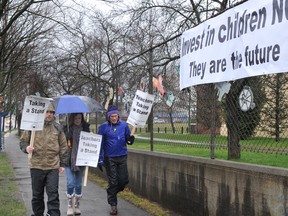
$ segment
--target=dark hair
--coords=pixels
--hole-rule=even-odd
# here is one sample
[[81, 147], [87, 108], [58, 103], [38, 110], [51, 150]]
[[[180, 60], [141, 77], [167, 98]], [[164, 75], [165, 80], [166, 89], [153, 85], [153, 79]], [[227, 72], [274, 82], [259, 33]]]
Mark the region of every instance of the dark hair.
[[81, 123], [86, 122], [84, 118], [84, 117], [83, 113], [72, 113], [73, 114], [69, 114], [69, 118], [68, 122], [69, 126], [72, 126], [74, 124], [74, 120], [75, 116], [79, 115], [80, 114], [81, 116]]

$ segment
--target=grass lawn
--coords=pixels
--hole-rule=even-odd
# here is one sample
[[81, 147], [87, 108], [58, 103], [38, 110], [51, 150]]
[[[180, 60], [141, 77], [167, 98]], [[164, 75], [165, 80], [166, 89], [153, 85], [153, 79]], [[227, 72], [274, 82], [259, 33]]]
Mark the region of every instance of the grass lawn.
[[26, 215], [26, 209], [24, 204], [18, 187], [17, 182], [15, 182], [15, 177], [12, 166], [5, 152], [0, 152], [0, 215], [5, 216], [22, 216]]
[[[249, 151], [241, 150], [241, 158], [237, 160], [232, 161], [263, 165], [272, 166], [277, 167], [288, 168], [288, 155], [284, 154], [268, 153], [254, 151]], [[169, 143], [164, 142], [154, 141], [153, 146], [153, 150], [156, 152], [163, 152], [182, 155], [209, 158], [211, 158], [210, 153], [211, 155], [210, 146], [204, 147], [200, 145], [196, 146], [186, 145], [182, 146], [176, 145]], [[150, 150], [150, 145], [148, 140], [135, 139], [134, 145], [128, 147], [130, 148], [146, 150]], [[227, 160], [228, 154], [226, 148], [215, 148], [214, 157], [216, 159], [220, 159]]]

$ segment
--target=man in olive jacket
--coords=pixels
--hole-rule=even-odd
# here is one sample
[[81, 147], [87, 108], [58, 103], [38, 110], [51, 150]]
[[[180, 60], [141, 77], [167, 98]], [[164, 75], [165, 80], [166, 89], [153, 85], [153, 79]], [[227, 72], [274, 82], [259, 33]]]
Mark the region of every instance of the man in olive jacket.
[[29, 161], [32, 189], [32, 209], [34, 213], [34, 216], [43, 216], [45, 211], [44, 194], [45, 187], [48, 198], [47, 201], [47, 215], [52, 216], [60, 216], [60, 207], [58, 187], [59, 185], [59, 173], [64, 172], [64, 168], [67, 164], [68, 158], [67, 150], [68, 150], [66, 138], [61, 126], [54, 121], [55, 108], [51, 102], [47, 110], [45, 118], [44, 126], [42, 131], [35, 131], [35, 137], [33, 147], [30, 145], [31, 131], [24, 131], [20, 139], [20, 147], [23, 152], [32, 155], [29, 157]]

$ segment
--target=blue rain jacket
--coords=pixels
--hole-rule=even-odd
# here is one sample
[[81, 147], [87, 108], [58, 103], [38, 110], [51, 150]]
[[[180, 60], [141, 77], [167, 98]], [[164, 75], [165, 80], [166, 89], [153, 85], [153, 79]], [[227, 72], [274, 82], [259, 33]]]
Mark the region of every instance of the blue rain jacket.
[[119, 120], [116, 124], [112, 124], [108, 121], [99, 126], [98, 134], [102, 135], [102, 139], [100, 156], [99, 161], [105, 157], [114, 157], [127, 155], [127, 148], [126, 144], [128, 139], [130, 135], [130, 128], [129, 128], [127, 123], [119, 119]]

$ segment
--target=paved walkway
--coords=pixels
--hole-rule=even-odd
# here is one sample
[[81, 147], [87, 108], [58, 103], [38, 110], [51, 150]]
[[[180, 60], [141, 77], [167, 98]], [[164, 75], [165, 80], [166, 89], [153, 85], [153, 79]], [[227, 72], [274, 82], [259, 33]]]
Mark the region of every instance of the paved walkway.
[[[4, 140], [4, 150], [8, 155], [12, 163], [16, 177], [19, 187], [21, 193], [27, 209], [28, 210], [26, 216], [30, 216], [32, 214], [31, 205], [31, 196], [32, 198], [31, 189], [30, 173], [29, 171], [27, 155], [22, 152], [19, 147], [19, 140], [16, 136], [16, 130], [11, 133], [5, 134]], [[83, 197], [81, 201], [80, 208], [82, 212], [82, 216], [105, 216], [110, 215], [109, 213], [110, 207], [107, 203], [106, 190], [88, 180], [87, 186], [83, 187]], [[118, 216], [150, 216], [147, 212], [120, 198], [118, 198]], [[66, 182], [65, 173], [60, 175], [60, 182], [59, 187], [60, 201], [61, 215], [66, 215], [67, 206], [67, 202], [65, 194], [66, 190]]]

